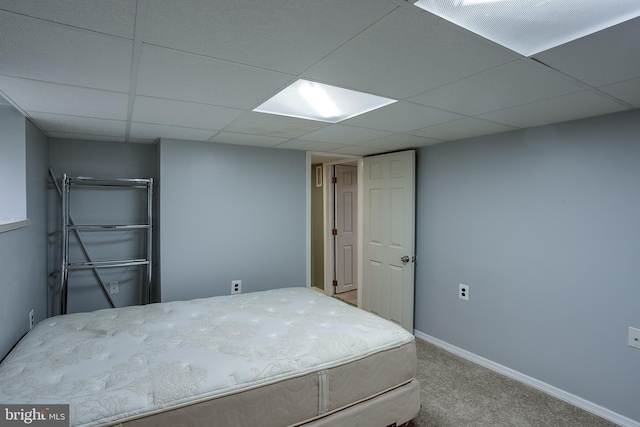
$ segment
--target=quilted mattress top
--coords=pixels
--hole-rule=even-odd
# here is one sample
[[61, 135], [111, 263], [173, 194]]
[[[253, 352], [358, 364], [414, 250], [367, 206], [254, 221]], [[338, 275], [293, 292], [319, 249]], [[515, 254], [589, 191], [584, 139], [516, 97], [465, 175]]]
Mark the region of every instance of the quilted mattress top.
[[72, 426], [100, 425], [153, 413], [293, 377], [359, 359], [376, 352], [402, 345], [413, 340], [413, 336], [399, 326], [310, 289], [302, 288], [288, 288], [262, 292], [103, 310], [52, 317], [41, 322], [23, 338], [0, 366], [0, 401], [4, 404], [70, 404], [70, 422]]

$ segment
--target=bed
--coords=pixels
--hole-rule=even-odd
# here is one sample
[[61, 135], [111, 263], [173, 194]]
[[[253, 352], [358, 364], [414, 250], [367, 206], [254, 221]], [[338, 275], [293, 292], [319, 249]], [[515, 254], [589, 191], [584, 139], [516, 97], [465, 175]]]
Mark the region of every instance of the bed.
[[420, 406], [419, 386], [415, 378], [416, 356], [414, 337], [399, 326], [311, 289], [287, 288], [261, 292], [102, 310], [53, 317], [40, 322], [21, 340], [0, 365], [0, 404], [69, 404], [71, 426], [114, 426], [133, 427], [186, 425], [257, 426], [282, 426], [289, 425], [322, 426], [352, 425], [381, 426], [400, 425], [417, 416]]

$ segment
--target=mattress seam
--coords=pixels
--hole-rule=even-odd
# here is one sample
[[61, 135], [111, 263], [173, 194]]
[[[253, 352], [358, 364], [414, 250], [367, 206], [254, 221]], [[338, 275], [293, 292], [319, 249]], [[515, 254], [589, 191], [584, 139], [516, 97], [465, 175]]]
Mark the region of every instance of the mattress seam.
[[318, 415], [323, 414], [328, 411], [329, 403], [329, 387], [328, 370], [327, 369], [318, 372]]

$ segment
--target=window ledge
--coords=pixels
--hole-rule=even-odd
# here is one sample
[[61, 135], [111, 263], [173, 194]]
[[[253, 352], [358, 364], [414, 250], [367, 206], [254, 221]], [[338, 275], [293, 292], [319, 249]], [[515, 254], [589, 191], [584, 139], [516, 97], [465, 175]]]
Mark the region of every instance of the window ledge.
[[0, 218], [0, 233], [6, 232], [28, 226], [32, 223], [28, 218]]

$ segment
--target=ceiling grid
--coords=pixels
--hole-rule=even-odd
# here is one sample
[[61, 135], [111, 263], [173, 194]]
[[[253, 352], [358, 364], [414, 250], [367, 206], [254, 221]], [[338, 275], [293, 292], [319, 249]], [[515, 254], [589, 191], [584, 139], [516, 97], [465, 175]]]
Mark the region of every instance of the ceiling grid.
[[[141, 143], [153, 143], [161, 137], [191, 140], [359, 155], [379, 153], [640, 108], [640, 32], [640, 18], [634, 18], [527, 57], [402, 0], [326, 0], [264, 0], [260, 2], [217, 0], [193, 0], [185, 3], [166, 0], [114, 0], [98, 2], [75, 0], [4, 0], [0, 2], [0, 94], [52, 138]], [[398, 102], [334, 123], [260, 113], [252, 110], [299, 78], [389, 98]]]

